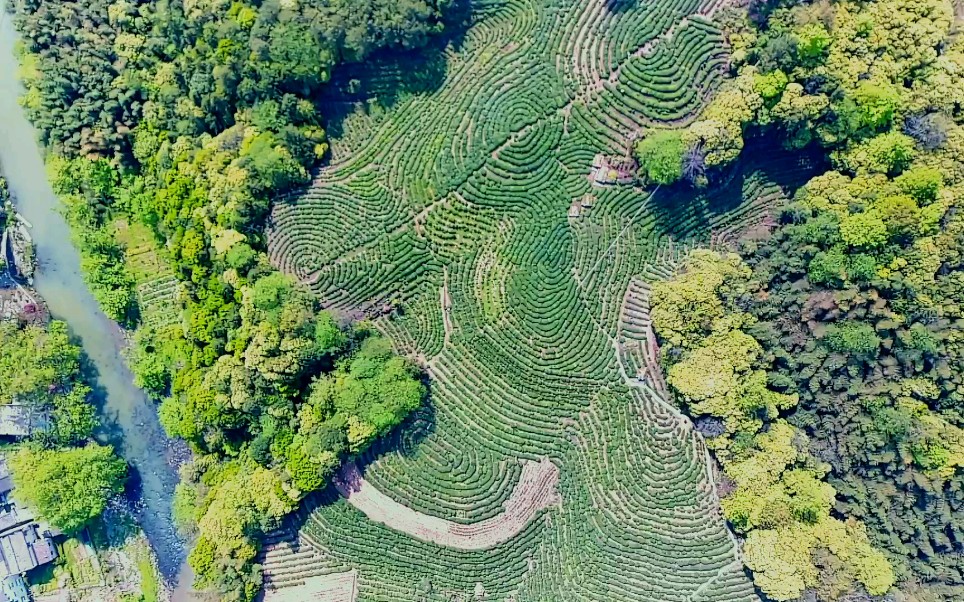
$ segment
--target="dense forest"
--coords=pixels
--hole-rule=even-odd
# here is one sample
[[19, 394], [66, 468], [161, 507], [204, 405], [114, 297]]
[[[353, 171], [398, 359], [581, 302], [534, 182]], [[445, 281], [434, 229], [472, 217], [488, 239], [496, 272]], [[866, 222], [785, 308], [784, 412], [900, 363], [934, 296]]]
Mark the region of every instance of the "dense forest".
[[951, 4], [932, 0], [883, 0], [866, 3], [844, 1], [755, 6], [748, 17], [733, 15], [729, 25], [736, 75], [697, 121], [683, 129], [655, 132], [637, 144], [643, 177], [654, 182], [707, 186], [741, 155], [745, 137], [766, 133], [780, 135], [789, 148], [823, 148], [832, 168], [808, 182], [780, 212], [769, 235], [741, 241], [738, 255], [699, 251], [687, 258], [676, 277], [653, 288], [653, 315], [671, 388], [698, 425], [723, 468], [723, 514], [745, 539], [744, 559], [759, 589], [773, 599], [837, 600], [848, 594], [884, 594], [894, 582], [906, 600], [957, 600], [964, 596], [964, 532], [962, 374], [964, 227], [960, 207], [964, 192], [964, 44], [952, 32]]
[[[421, 48], [457, 14], [445, 0], [178, 1], [174, 0], [26, 0], [17, 4], [14, 21], [23, 39], [20, 56], [26, 93], [22, 101], [48, 150], [51, 180], [66, 206], [88, 283], [106, 313], [134, 331], [131, 363], [138, 383], [160, 401], [161, 422], [169, 434], [189, 441], [195, 452], [194, 462], [184, 470], [174, 509], [177, 521], [198, 537], [189, 558], [199, 587], [219, 591], [226, 600], [253, 600], [262, 582], [254, 562], [260, 535], [274, 526], [310, 492], [324, 487], [344, 456], [361, 452], [420, 404], [426, 391], [413, 364], [393, 355], [388, 343], [364, 328], [340, 324], [297, 284], [272, 270], [263, 252], [262, 230], [272, 198], [304, 184], [327, 152], [324, 118], [315, 101], [338, 64], [363, 60], [382, 48]], [[148, 226], [179, 283], [180, 320], [160, 325], [141, 320], [136, 285], [115, 232], [118, 219]]]

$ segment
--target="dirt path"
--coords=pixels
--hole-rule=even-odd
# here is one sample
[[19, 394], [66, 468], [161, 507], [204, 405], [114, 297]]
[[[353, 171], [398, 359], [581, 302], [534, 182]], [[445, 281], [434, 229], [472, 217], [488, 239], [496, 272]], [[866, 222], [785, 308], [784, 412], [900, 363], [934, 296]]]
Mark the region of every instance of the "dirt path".
[[463, 550], [483, 550], [504, 543], [518, 534], [544, 509], [561, 502], [557, 489], [559, 468], [547, 458], [539, 462], [525, 461], [519, 481], [510, 497], [505, 503], [501, 514], [473, 524], [460, 524], [418, 512], [399, 503], [366, 482], [355, 464], [350, 462], [344, 466], [335, 482], [336, 487], [352, 506], [364, 513], [368, 518], [420, 540], [451, 548]]

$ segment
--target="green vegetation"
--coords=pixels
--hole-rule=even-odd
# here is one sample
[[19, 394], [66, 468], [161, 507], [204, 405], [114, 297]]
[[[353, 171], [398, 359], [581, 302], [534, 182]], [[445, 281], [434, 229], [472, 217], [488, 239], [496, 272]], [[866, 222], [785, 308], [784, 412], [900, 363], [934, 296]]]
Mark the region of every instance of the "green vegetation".
[[81, 252], [81, 268], [91, 292], [107, 315], [122, 324], [130, 325], [136, 322], [138, 311], [133, 278], [124, 267], [124, 249], [117, 243], [109, 222], [120, 186], [118, 173], [111, 163], [104, 159], [92, 160], [81, 158], [70, 161], [54, 156], [47, 165], [53, 187], [64, 203], [75, 245]]
[[[800, 397], [774, 390], [767, 375], [773, 355], [748, 333], [758, 326], [755, 316], [739, 308], [753, 289], [750, 270], [736, 254], [721, 255], [713, 251], [695, 250], [684, 261], [677, 276], [652, 288], [652, 314], [654, 330], [665, 343], [661, 353], [668, 361], [668, 383], [707, 435], [707, 444], [720, 460], [732, 491], [722, 501], [723, 514], [737, 532], [745, 535], [744, 562], [753, 572], [755, 584], [773, 600], [796, 600], [810, 589], [821, 599], [835, 599], [860, 585], [871, 595], [885, 595], [895, 582], [893, 570], [882, 552], [872, 547], [863, 524], [853, 520], [845, 522], [831, 515], [837, 490], [823, 480], [830, 468], [811, 454], [806, 434], [778, 417], [796, 407]], [[868, 335], [846, 324], [839, 328], [844, 347], [857, 347], [856, 352], [867, 353], [860, 343]]]
[[[825, 147], [841, 169], [897, 175], [909, 165], [920, 150], [932, 150], [948, 139], [947, 128], [953, 125], [950, 116], [961, 101], [959, 69], [964, 62], [964, 50], [957, 39], [947, 44], [952, 18], [951, 4], [940, 0], [879, 0], [865, 4], [826, 0], [810, 4], [790, 2], [760, 3], [758, 24], [745, 15], [732, 14], [726, 19], [736, 73], [696, 121], [675, 133], [687, 149], [683, 157], [698, 156], [712, 178], [741, 154], [745, 136], [762, 128], [778, 131], [790, 148], [802, 148], [811, 143]], [[658, 160], [649, 148], [636, 147], [642, 166]], [[659, 149], [659, 157], [665, 157], [665, 149]], [[689, 179], [702, 186], [706, 181]]]
[[[747, 533], [745, 559], [757, 585], [772, 599], [794, 599], [811, 589], [820, 600], [835, 600], [855, 589], [882, 595], [893, 581], [910, 600], [953, 600], [964, 594], [958, 484], [963, 451], [959, 396], [961, 361], [959, 350], [961, 250], [959, 204], [964, 193], [959, 146], [960, 67], [964, 64], [964, 46], [951, 33], [951, 5], [934, 1], [885, 0], [859, 4], [846, 1], [765, 8], [758, 26], [737, 18], [730, 27], [739, 73], [697, 121], [679, 131], [683, 140], [697, 140], [707, 155], [709, 181], [738, 156], [744, 134], [764, 129], [781, 136], [789, 148], [818, 143], [833, 168], [809, 181], [780, 213], [769, 238], [743, 241], [740, 259], [718, 259], [716, 263], [740, 262], [741, 270], [708, 269], [700, 251], [693, 253], [673, 281], [653, 288], [653, 316], [674, 390], [705, 431], [735, 490], [723, 501], [724, 514], [737, 531]], [[760, 404], [761, 395], [750, 391], [755, 368], [768, 396], [794, 396], [794, 403]], [[719, 124], [732, 135], [711, 140], [696, 135]], [[691, 284], [698, 281], [717, 290], [718, 302]], [[709, 394], [698, 386], [705, 373], [718, 388]], [[831, 508], [847, 521], [821, 520]]]
[[[533, 600], [752, 600], [756, 595], [718, 508], [744, 541], [744, 559], [758, 588], [775, 599], [887, 594], [893, 585], [920, 600], [959, 598], [962, 581], [957, 470], [961, 463], [957, 356], [960, 162], [961, 42], [949, 37], [951, 11], [936, 0], [889, 0], [756, 7], [755, 22], [715, 4], [668, 0], [644, 7], [631, 3], [476, 1], [470, 27], [444, 51], [374, 53], [379, 48], [418, 48], [439, 28], [447, 6], [423, 2], [82, 3], [39, 0], [20, 7], [28, 108], [54, 153], [58, 189], [89, 236], [81, 241], [89, 267], [132, 263], [133, 234], [115, 247], [99, 237], [121, 223], [150, 228], [157, 256], [178, 284], [153, 297], [140, 291], [149, 281], [130, 267], [87, 276], [106, 309], [132, 322], [149, 313], [130, 300], [162, 297], [181, 310], [179, 318], [143, 319], [131, 358], [137, 381], [160, 400], [162, 423], [197, 452], [174, 501], [179, 524], [199, 535], [190, 559], [201, 584], [232, 600], [251, 600], [260, 586], [259, 541], [314, 491], [301, 533], [316, 559], [265, 557], [271, 586], [301, 577], [358, 571], [358, 599], [385, 601], [480, 597]], [[366, 518], [327, 486], [342, 460], [358, 460], [371, 487], [423, 514], [467, 525], [499, 517], [523, 480], [522, 462], [547, 458], [560, 469], [559, 506], [549, 504], [511, 540], [480, 550], [440, 547]], [[740, 257], [693, 252], [678, 277], [649, 291], [649, 283], [672, 275], [685, 241], [730, 243], [746, 230], [772, 229], [771, 240], [747, 239]], [[598, 154], [621, 180], [633, 145], [645, 183], [666, 184], [655, 197], [633, 186], [595, 185], [587, 176]], [[390, 347], [420, 359], [433, 375], [431, 405], [413, 364], [390, 353]], [[345, 327], [323, 309], [372, 317], [372, 325]], [[715, 451], [726, 478], [714, 485], [705, 448]], [[650, 318], [662, 342], [667, 381], [661, 379]], [[672, 404], [674, 395], [694, 417], [700, 436]], [[782, 202], [808, 179], [792, 205]]]
[[737, 297], [746, 290], [745, 282], [749, 272], [736, 255], [722, 256], [706, 251], [694, 251], [688, 258], [681, 275], [667, 283], [657, 283], [652, 290], [652, 320], [657, 333], [666, 342], [665, 353], [677, 359], [668, 370], [667, 381], [695, 415], [707, 415], [722, 421], [726, 437], [715, 437], [708, 442], [721, 458], [730, 458], [732, 444], [743, 444], [746, 437], [756, 434], [768, 420], [775, 418], [780, 410], [793, 407], [797, 402], [796, 396], [778, 393], [767, 388], [766, 374], [760, 367], [762, 347], [741, 329], [750, 322], [750, 317], [733, 306], [731, 300], [720, 298], [723, 293]]
[[274, 203], [267, 240], [272, 263], [305, 282], [327, 307], [348, 312], [365, 311], [395, 345], [430, 365], [432, 402], [362, 456], [365, 482], [413, 510], [475, 529], [485, 520], [505, 521], [505, 504], [520, 489], [537, 487], [524, 479], [524, 462], [547, 458], [559, 468], [561, 505], [550, 504], [510, 540], [480, 551], [438, 546], [369, 519], [330, 489], [312, 501], [300, 533], [319, 556], [280, 556], [274, 547], [264, 561], [268, 587], [293, 585], [306, 576], [357, 573], [358, 599], [371, 601], [472, 599], [515, 600], [751, 601], [756, 597], [716, 508], [704, 453], [681, 418], [669, 412], [667, 394], [637, 382], [646, 343], [642, 287], [667, 269], [668, 241], [726, 232], [745, 219], [754, 224], [782, 196], [776, 181], [792, 188], [808, 171], [776, 147], [709, 194], [672, 190], [655, 196], [631, 186], [593, 186], [587, 177], [597, 153], [620, 162], [627, 152], [626, 134], [646, 123], [691, 119], [720, 81], [725, 56], [718, 26], [695, 13], [695, 3], [667, 3], [656, 6], [539, 0], [533, 3], [474, 2], [474, 24], [446, 61], [446, 74], [436, 87], [410, 92], [409, 74], [423, 65], [413, 58], [394, 56], [335, 72], [326, 100], [341, 133], [331, 138], [333, 163], [319, 171], [312, 188]]
[[81, 588], [99, 585], [103, 576], [96, 563], [98, 561], [85, 542], [75, 537], [71, 537], [65, 540], [59, 547], [59, 551], [62, 556], [62, 560], [72, 586]]
[[[187, 5], [171, 2], [77, 2], [56, 0], [21, 3], [15, 21], [24, 39], [21, 59], [27, 92], [22, 101], [53, 155], [49, 162], [54, 187], [66, 205], [88, 284], [106, 314], [128, 326], [140, 325], [130, 357], [137, 384], [161, 400], [160, 417], [169, 434], [187, 439], [198, 453], [198, 474], [185, 485], [197, 489], [199, 547], [190, 555], [199, 583], [235, 599], [253, 599], [261, 580], [253, 564], [259, 534], [275, 525], [309, 492], [324, 486], [344, 455], [361, 452], [420, 405], [425, 392], [412, 365], [391, 355], [389, 346], [363, 330], [344, 331], [305, 291], [267, 265], [260, 230], [272, 198], [309, 181], [308, 173], [328, 152], [316, 96], [339, 63], [363, 60], [379, 48], [419, 48], [441, 29], [446, 2], [369, 0], [365, 2], [237, 2], [229, 6]], [[153, 280], [140, 274], [141, 248], [165, 265]], [[233, 494], [246, 489], [249, 479], [276, 490], [270, 500]], [[131, 230], [147, 225], [156, 242], [138, 242]]]
[[91, 443], [83, 447], [60, 449], [36, 449], [26, 446], [20, 448], [10, 456], [8, 460], [15, 485], [15, 497], [20, 504], [35, 509], [38, 514], [57, 528], [67, 533], [74, 533], [99, 516], [105, 509], [109, 500], [123, 491], [127, 472], [126, 463], [115, 455], [111, 447]]
[[0, 403], [21, 403], [49, 413], [51, 418], [50, 428], [45, 432], [36, 432], [35, 437], [46, 446], [75, 445], [88, 440], [97, 424], [94, 407], [89, 398], [91, 391], [80, 375], [80, 347], [70, 341], [66, 323], [53, 321], [46, 325], [19, 325], [7, 322], [0, 325]]
[[684, 154], [686, 147], [678, 130], [668, 130], [655, 132], [635, 144], [635, 151], [641, 161], [640, 169], [647, 181], [657, 184], [671, 184], [681, 179], [683, 172]]
[[98, 524], [111, 499], [123, 492], [127, 477], [127, 465], [110, 446], [103, 446], [91, 440], [98, 425], [92, 392], [81, 370], [81, 348], [72, 342], [65, 322], [19, 324], [7, 321], [0, 325], [0, 404], [18, 403], [49, 417], [47, 428], [35, 431], [27, 438], [6, 447], [4, 455], [14, 483], [13, 497], [17, 504], [35, 514], [47, 523], [69, 535], [61, 547], [61, 560], [32, 575], [30, 580], [43, 592], [55, 590], [65, 577], [72, 586], [100, 585], [100, 574], [78, 539], [87, 526]]
[[[180, 322], [183, 285], [178, 282], [170, 266], [169, 255], [148, 227], [138, 222], [121, 218], [114, 221], [113, 226], [116, 240], [124, 250], [126, 269], [133, 278], [137, 296], [137, 310], [140, 328], [134, 333], [139, 341], [143, 341], [152, 333]], [[150, 355], [145, 353], [146, 344], [137, 342], [131, 348], [133, 362], [150, 361]], [[138, 386], [154, 393], [158, 397], [162, 396], [166, 385], [163, 381], [150, 383], [138, 379]], [[142, 376], [156, 374], [157, 370], [148, 368], [138, 373]]]
[[104, 596], [118, 602], [158, 602], [160, 591], [160, 579], [150, 544], [130, 514], [110, 510], [98, 519], [91, 522], [81, 531], [74, 535], [58, 539], [58, 559], [28, 573], [27, 578], [34, 593], [41, 595], [57, 595], [65, 588], [91, 595]]
[[149, 547], [145, 547], [136, 557], [138, 571], [141, 577], [140, 581], [139, 598], [138, 602], [157, 602], [159, 598], [160, 587], [156, 569], [151, 558], [151, 552]]
[[70, 343], [67, 324], [56, 321], [47, 326], [21, 326], [8, 322], [0, 325], [0, 402], [9, 403], [16, 401], [40, 403], [49, 395], [50, 389], [61, 390], [68, 388], [78, 376], [80, 348]]
[[[744, 252], [757, 287], [766, 294], [749, 311], [759, 320], [751, 329], [773, 362], [769, 381], [800, 393], [801, 403], [788, 419], [808, 435], [813, 453], [830, 467], [829, 479], [838, 493], [835, 508], [865, 523], [871, 540], [885, 552], [901, 580], [921, 582], [921, 591], [955, 596], [964, 585], [955, 575], [961, 562], [957, 544], [938, 534], [956, 528], [959, 517], [940, 508], [954, 498], [952, 483], [964, 451], [957, 408], [960, 355], [953, 341], [959, 328], [956, 264], [961, 252], [955, 208], [962, 191], [955, 182], [934, 185], [930, 169], [913, 163], [905, 179], [858, 172], [852, 176], [833, 171], [812, 180], [783, 212], [780, 225], [766, 243], [749, 245]], [[910, 509], [899, 501], [903, 494], [923, 501]], [[858, 217], [869, 215], [860, 228], [846, 226]], [[909, 532], [907, 525], [921, 525]]]
[[[338, 62], [363, 59], [381, 47], [418, 47], [441, 28], [443, 3], [370, 1], [363, 3], [284, 6], [276, 2], [236, 3], [224, 11], [164, 3], [40, 2], [21, 4], [15, 21], [25, 40], [21, 58], [27, 91], [23, 101], [46, 144], [55, 152], [49, 163], [56, 191], [63, 197], [83, 258], [85, 277], [107, 314], [127, 325], [136, 324], [140, 311], [134, 285], [142, 285], [125, 265], [125, 251], [113, 235], [113, 220], [124, 216], [151, 227], [164, 246], [175, 275], [185, 283], [184, 315], [187, 331], [166, 320], [148, 322], [132, 357], [138, 381], [160, 397], [172, 392], [174, 373], [181, 370], [193, 376], [208, 368], [233, 344], [228, 335], [239, 326], [241, 290], [268, 270], [255, 251], [262, 242], [257, 232], [271, 197], [307, 181], [308, 170], [326, 153], [325, 136], [313, 98]], [[74, 28], [73, 16], [81, 13], [89, 24], [79, 36], [64, 40], [49, 33]]]
[[[261, 131], [251, 134], [262, 150], [272, 153], [270, 139], [282, 143], [287, 151], [307, 130], [288, 120], [292, 113], [314, 114], [311, 104], [302, 102], [327, 81], [334, 66], [345, 60], [362, 60], [380, 47], [418, 47], [434, 32], [441, 30], [441, 12], [448, 3], [421, 0], [307, 3], [285, 4], [274, 1], [226, 4], [183, 5], [167, 1], [87, 2], [37, 0], [19, 5], [15, 23], [25, 37], [23, 74], [29, 86], [24, 102], [44, 141], [58, 155], [114, 158], [125, 164], [140, 151], [183, 135], [185, 143], [205, 132], [219, 132], [239, 121], [238, 111], [254, 109]], [[69, 15], [83, 15], [89, 24], [75, 36], [60, 37]], [[159, 160], [179, 162], [178, 152], [165, 151]], [[251, 166], [270, 167], [252, 157]]]
[[[188, 439], [201, 454], [185, 474], [186, 480], [179, 485], [174, 504], [175, 519], [184, 530], [197, 532], [199, 536], [189, 558], [200, 585], [217, 589], [227, 597], [254, 598], [261, 586], [260, 574], [253, 565], [261, 535], [279, 525], [307, 494], [324, 488], [346, 455], [364, 452], [377, 438], [386, 434], [421, 404], [426, 392], [412, 363], [393, 355], [387, 341], [362, 331], [354, 331], [350, 342], [327, 313], [315, 313], [308, 298], [277, 272], [258, 281], [242, 303], [242, 315], [254, 320], [245, 356], [223, 355], [182, 402], [172, 396], [161, 405], [161, 421], [170, 434]], [[335, 366], [307, 381], [318, 365]], [[257, 369], [245, 370], [246, 361]], [[338, 354], [346, 346], [351, 352]]]

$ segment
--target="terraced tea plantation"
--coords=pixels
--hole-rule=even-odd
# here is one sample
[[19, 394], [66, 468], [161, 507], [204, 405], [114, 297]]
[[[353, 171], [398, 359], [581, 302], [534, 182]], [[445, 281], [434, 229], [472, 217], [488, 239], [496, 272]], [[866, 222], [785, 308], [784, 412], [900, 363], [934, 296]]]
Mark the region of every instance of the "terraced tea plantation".
[[691, 121], [720, 82], [728, 51], [712, 18], [720, 3], [695, 0], [474, 0], [472, 26], [436, 61], [408, 57], [371, 63], [343, 75], [326, 111], [334, 120], [333, 163], [320, 172], [310, 190], [276, 203], [268, 242], [273, 263], [309, 284], [327, 306], [355, 316], [366, 312], [402, 351], [419, 360], [431, 377], [431, 403], [385, 448], [373, 451], [343, 473], [337, 489], [301, 513], [299, 543], [271, 548], [265, 558], [269, 586], [277, 590], [325, 581], [318, 591], [345, 591], [336, 598], [391, 602], [415, 600], [723, 602], [756, 599], [732, 537], [721, 518], [705, 448], [690, 424], [669, 402], [657, 371], [646, 306], [647, 283], [668, 273], [686, 244], [720, 244], [767, 218], [770, 208], [809, 170], [777, 152], [753, 153], [765, 162], [742, 165], [706, 194], [643, 190], [628, 184], [600, 184], [589, 179], [596, 161], [595, 180], [620, 180], [632, 138], [647, 128]]

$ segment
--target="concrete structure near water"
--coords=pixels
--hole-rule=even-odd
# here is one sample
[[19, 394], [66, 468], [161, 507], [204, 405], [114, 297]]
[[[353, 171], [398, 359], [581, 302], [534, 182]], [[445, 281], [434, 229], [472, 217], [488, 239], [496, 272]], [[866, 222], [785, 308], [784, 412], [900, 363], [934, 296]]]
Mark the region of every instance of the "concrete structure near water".
[[36, 523], [30, 523], [0, 535], [0, 578], [12, 575], [19, 575], [55, 560], [57, 556], [57, 552], [49, 533], [41, 532], [40, 526]]

